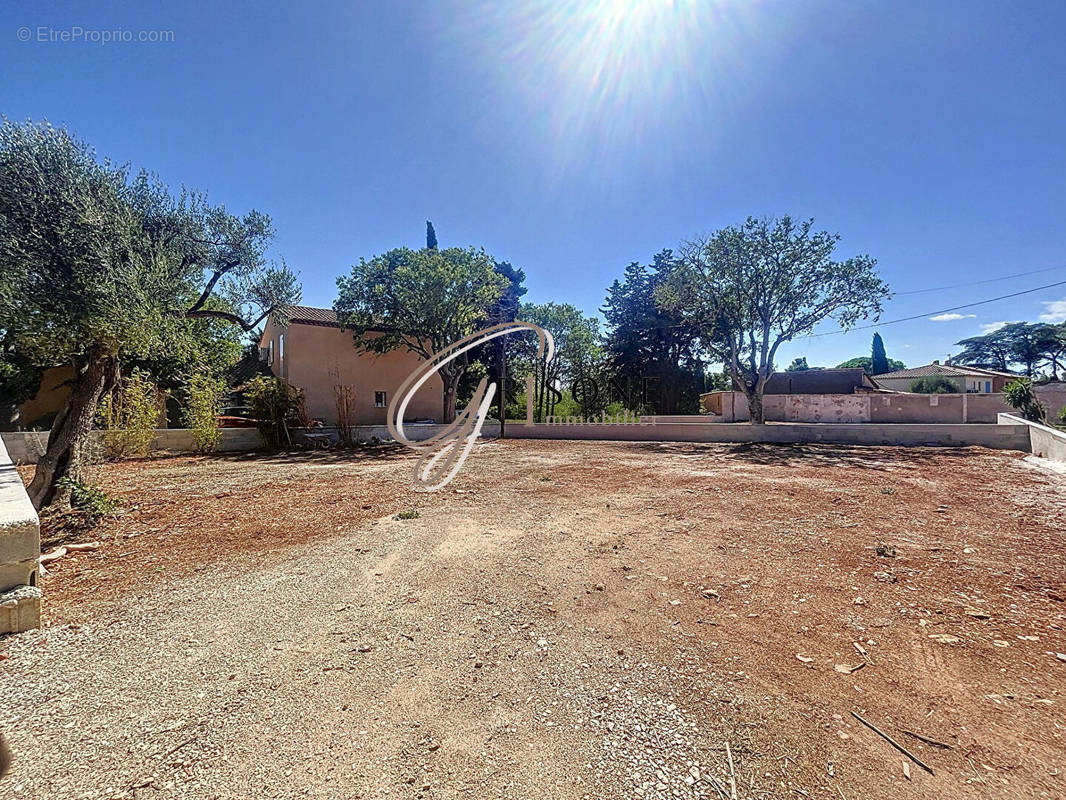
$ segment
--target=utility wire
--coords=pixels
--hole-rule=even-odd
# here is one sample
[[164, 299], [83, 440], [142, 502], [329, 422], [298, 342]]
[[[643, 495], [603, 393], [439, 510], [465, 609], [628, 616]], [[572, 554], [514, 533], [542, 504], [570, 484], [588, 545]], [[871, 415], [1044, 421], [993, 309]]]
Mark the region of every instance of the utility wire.
[[892, 320], [853, 327], [847, 330], [839, 330], [807, 335], [801, 338], [817, 338], [826, 336], [843, 334], [855, 331], [881, 327], [924, 318], [936, 315], [983, 305], [1032, 293], [1055, 287], [1066, 285], [1066, 280], [1053, 283], [1014, 293], [1003, 295], [997, 297], [906, 317]]
[[1008, 275], [1000, 277], [982, 280], [937, 287], [922, 289], [910, 290], [892, 293], [895, 296], [910, 295], [919, 294], [980, 285], [1021, 277], [1044, 273], [1064, 269], [1062, 265]]

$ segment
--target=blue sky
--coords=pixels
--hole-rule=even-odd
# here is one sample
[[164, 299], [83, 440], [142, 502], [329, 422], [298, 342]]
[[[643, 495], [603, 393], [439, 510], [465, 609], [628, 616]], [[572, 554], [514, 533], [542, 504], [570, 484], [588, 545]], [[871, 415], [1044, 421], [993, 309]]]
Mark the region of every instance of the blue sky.
[[[1066, 172], [1066, 2], [739, 2], [643, 0], [467, 2], [253, 3], [190, 4], [6, 2], [0, 27], [0, 113], [66, 124], [110, 158], [150, 168], [172, 184], [202, 188], [235, 212], [256, 207], [271, 214], [277, 227], [276, 250], [301, 272], [308, 304], [330, 305], [337, 277], [357, 259], [400, 245], [420, 246], [426, 218], [433, 220], [442, 245], [478, 245], [526, 270], [530, 300], [571, 302], [593, 314], [624, 265], [697, 234], [756, 215], [790, 213], [842, 234], [841, 255], [868, 252], [897, 292], [978, 281], [1038, 269], [1043, 273], [993, 283], [897, 297], [885, 308], [887, 321], [1066, 279], [1066, 226], [1062, 214]], [[949, 355], [952, 342], [1005, 320], [1066, 319], [1066, 286], [960, 312], [971, 317], [879, 327], [891, 355], [914, 365]], [[779, 352], [780, 364], [799, 354], [825, 366], [868, 352], [871, 330], [797, 341]], [[87, 31], [172, 31], [172, 42], [47, 42], [76, 26]]]

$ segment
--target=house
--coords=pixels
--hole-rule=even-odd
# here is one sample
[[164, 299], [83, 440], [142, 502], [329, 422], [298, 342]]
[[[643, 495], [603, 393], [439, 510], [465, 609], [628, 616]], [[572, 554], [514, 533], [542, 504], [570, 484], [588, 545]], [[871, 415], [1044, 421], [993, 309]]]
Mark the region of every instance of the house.
[[959, 392], [972, 393], [1000, 393], [1005, 385], [1018, 377], [1009, 373], [970, 366], [942, 364], [937, 360], [931, 364], [882, 374], [874, 376], [874, 381], [882, 388], [896, 391], [909, 392], [913, 383], [920, 378], [942, 376], [955, 384]]
[[[850, 394], [868, 391], [877, 391], [878, 387], [862, 367], [835, 369], [814, 369], [797, 371], [773, 372], [764, 387], [764, 395], [806, 394]], [[740, 391], [740, 386], [734, 386], [734, 391]]]
[[[334, 425], [337, 419], [335, 386], [349, 386], [353, 392], [355, 405], [352, 425], [382, 425], [386, 423], [387, 409], [398, 387], [424, 360], [403, 348], [381, 354], [365, 353], [355, 346], [352, 331], [342, 330], [334, 310], [301, 306], [286, 310], [290, 322], [284, 327], [270, 320], [264, 328], [259, 341], [261, 357], [274, 375], [303, 390], [308, 417]], [[442, 419], [443, 383], [435, 371], [410, 400], [404, 415], [405, 421]]]

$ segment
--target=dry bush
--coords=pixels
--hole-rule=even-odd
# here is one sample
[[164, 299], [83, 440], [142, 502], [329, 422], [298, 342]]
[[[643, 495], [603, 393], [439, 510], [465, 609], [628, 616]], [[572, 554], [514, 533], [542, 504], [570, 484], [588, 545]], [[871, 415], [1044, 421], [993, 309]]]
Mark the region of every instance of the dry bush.
[[352, 427], [354, 423], [355, 409], [355, 392], [353, 387], [348, 385], [333, 385], [336, 415], [336, 424], [340, 443], [345, 446], [351, 446], [353, 442], [353, 436]]
[[143, 457], [148, 454], [164, 408], [165, 400], [163, 395], [144, 373], [134, 370], [130, 375], [119, 381], [113, 390], [102, 399], [97, 415], [100, 426], [104, 430], [103, 439], [106, 458], [111, 460], [134, 457]]

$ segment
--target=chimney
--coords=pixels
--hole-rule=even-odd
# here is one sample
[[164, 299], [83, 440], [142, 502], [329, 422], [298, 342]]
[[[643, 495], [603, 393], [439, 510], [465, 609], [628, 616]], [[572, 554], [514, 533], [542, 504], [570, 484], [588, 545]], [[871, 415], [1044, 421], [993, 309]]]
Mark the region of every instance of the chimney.
[[938, 360], [933, 360], [932, 364], [933, 363], [935, 365], [939, 365], [940, 363], [940, 361]]

